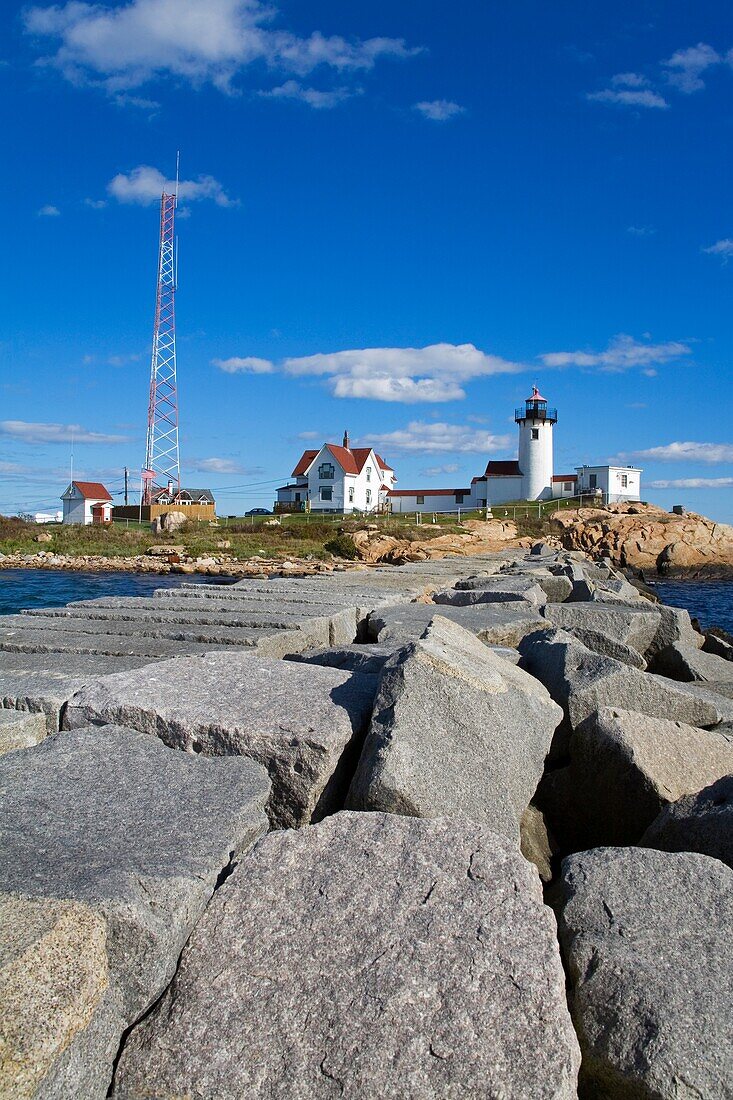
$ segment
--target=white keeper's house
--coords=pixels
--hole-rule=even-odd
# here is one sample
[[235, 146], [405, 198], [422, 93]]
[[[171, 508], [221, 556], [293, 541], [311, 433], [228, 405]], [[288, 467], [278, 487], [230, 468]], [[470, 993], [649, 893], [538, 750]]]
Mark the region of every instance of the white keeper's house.
[[319, 450], [305, 450], [292, 473], [290, 483], [277, 489], [276, 512], [294, 512], [299, 511], [347, 513], [389, 511], [389, 496], [396, 480], [393, 469], [371, 448], [350, 448], [348, 433], [344, 433], [342, 446], [326, 442]]
[[554, 473], [553, 433], [558, 413], [534, 386], [532, 393], [514, 413], [519, 435], [517, 460], [489, 460], [482, 475], [474, 477], [468, 487], [397, 489], [395, 473], [372, 448], [349, 448], [348, 434], [344, 436], [343, 447], [325, 443], [320, 450], [305, 451], [292, 474], [293, 481], [277, 490], [276, 511], [331, 511], [340, 513], [382, 511], [399, 513], [468, 511], [523, 501], [546, 501], [590, 496], [606, 503], [640, 500], [641, 468], [631, 466], [585, 465], [577, 467], [574, 473]]
[[112, 498], [102, 483], [79, 481], [72, 481], [61, 497], [63, 510], [62, 520], [63, 524], [78, 524], [85, 525], [110, 523], [112, 519]]

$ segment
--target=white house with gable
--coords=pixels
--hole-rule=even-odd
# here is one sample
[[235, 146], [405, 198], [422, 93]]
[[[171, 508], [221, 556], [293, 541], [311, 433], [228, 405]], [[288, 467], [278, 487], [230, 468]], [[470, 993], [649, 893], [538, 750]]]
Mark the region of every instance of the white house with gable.
[[277, 488], [276, 512], [310, 511], [348, 514], [354, 512], [366, 513], [386, 510], [390, 493], [396, 481], [395, 472], [373, 448], [350, 448], [348, 433], [344, 433], [342, 446], [326, 442], [319, 450], [305, 450], [293, 471], [291, 483]]
[[112, 516], [112, 498], [104, 486], [100, 483], [77, 481], [72, 481], [61, 497], [63, 510], [62, 520], [63, 524], [77, 524], [84, 525], [110, 523]]

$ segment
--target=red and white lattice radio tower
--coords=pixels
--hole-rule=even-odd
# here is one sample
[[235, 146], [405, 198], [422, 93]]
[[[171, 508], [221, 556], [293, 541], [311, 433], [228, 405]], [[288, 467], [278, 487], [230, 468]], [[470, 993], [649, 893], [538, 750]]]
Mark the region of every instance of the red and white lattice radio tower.
[[152, 349], [145, 466], [142, 472], [143, 489], [142, 504], [150, 505], [161, 490], [177, 493], [180, 489], [180, 474], [175, 325], [175, 297], [177, 278], [175, 231], [175, 216], [178, 194], [178, 157], [177, 159], [175, 192], [171, 194], [163, 192], [161, 200], [159, 257], [155, 318]]

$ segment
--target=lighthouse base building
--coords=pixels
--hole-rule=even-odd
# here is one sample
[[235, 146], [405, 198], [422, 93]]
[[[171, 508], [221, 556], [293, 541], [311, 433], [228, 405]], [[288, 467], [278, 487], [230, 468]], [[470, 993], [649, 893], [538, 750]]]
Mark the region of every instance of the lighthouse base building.
[[533, 387], [532, 393], [514, 413], [519, 433], [518, 458], [514, 460], [489, 460], [483, 474], [472, 479], [470, 487], [445, 489], [403, 490], [392, 489], [389, 494], [392, 512], [434, 512], [479, 509], [522, 501], [544, 501], [575, 498], [580, 495], [593, 496], [607, 503], [639, 500], [641, 470], [635, 467], [579, 466], [574, 473], [555, 474], [553, 456], [553, 432], [557, 419], [557, 410], [550, 407], [537, 388]]

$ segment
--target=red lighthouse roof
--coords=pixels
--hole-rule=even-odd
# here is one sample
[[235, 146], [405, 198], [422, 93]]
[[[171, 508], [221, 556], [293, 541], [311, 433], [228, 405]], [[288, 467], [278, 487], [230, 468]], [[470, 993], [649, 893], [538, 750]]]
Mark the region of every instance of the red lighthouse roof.
[[528, 402], [546, 402], [547, 399], [543, 397], [537, 387], [533, 385], [532, 395], [525, 400]]

